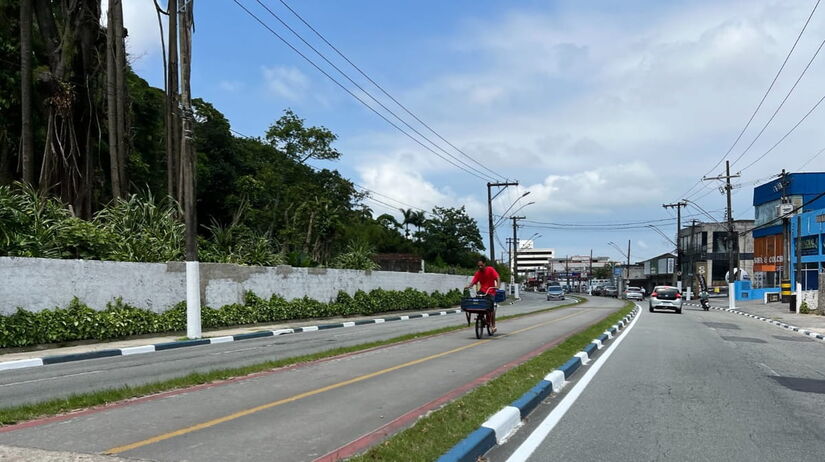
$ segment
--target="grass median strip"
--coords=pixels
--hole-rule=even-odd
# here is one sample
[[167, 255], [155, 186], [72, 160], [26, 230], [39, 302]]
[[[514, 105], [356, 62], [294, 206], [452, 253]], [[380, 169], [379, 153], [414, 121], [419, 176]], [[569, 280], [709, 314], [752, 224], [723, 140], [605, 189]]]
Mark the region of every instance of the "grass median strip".
[[[30, 404], [0, 409], [0, 427], [38, 418], [63, 414], [74, 411], [154, 394], [248, 375], [274, 369], [336, 356], [435, 335], [468, 328], [465, 324], [461, 324], [423, 332], [409, 334], [389, 339], [333, 349], [322, 352], [251, 365], [243, 367], [218, 370], [202, 373], [193, 373], [180, 377], [159, 382], [136, 386], [127, 386], [81, 394]], [[587, 300], [583, 298], [576, 302], [519, 314], [499, 317], [499, 321], [571, 306]]]
[[401, 432], [362, 454], [347, 460], [351, 462], [384, 461], [414, 461], [429, 462], [437, 459], [481, 425], [486, 419], [524, 394], [551, 371], [564, 363], [608, 328], [626, 316], [633, 308], [633, 302], [628, 302], [621, 310], [602, 321], [570, 337], [559, 345], [529, 360], [417, 421], [415, 425]]

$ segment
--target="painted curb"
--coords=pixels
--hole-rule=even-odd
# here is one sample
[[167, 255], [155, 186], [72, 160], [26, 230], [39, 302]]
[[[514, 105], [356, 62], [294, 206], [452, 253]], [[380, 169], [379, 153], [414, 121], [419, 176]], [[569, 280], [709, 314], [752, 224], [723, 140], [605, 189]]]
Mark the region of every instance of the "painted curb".
[[[574, 356], [558, 369], [551, 372], [534, 387], [519, 398], [495, 414], [480, 427], [440, 457], [437, 462], [475, 462], [491, 449], [502, 442], [502, 434], [504, 439], [518, 429], [522, 422], [541, 402], [545, 398], [552, 393], [558, 393], [565, 385], [570, 377], [583, 365], [587, 365], [583, 358], [590, 358], [589, 353], [601, 348], [605, 340], [615, 337], [641, 310], [637, 306], [624, 318]], [[520, 419], [512, 419], [514, 409], [518, 411]]]
[[127, 356], [188, 347], [234, 342], [252, 339], [306, 332], [310, 332], [338, 328], [343, 328], [397, 321], [403, 321], [407, 320], [462, 313], [460, 309], [428, 312], [399, 316], [393, 316], [385, 318], [368, 319], [330, 324], [307, 326], [274, 330], [266, 330], [228, 336], [171, 342], [114, 349], [108, 349], [62, 355], [55, 355], [29, 359], [0, 362], [0, 371], [4, 371], [99, 358], [121, 356]]
[[[725, 307], [710, 306], [710, 309], [727, 312], [730, 313], [740, 315], [765, 322], [812, 338], [825, 341], [825, 335], [778, 321], [760, 316]], [[700, 307], [702, 305], [691, 303], [687, 303], [687, 305]]]

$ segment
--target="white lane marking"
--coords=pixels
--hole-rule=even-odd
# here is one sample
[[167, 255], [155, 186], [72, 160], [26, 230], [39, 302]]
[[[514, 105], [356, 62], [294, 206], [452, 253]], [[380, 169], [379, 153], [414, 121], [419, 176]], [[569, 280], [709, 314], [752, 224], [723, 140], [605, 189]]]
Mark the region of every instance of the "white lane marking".
[[777, 377], [781, 376], [778, 373], [764, 363], [760, 363], [758, 364], [766, 369], [775, 376]]
[[237, 349], [219, 352], [209, 353], [209, 355], [219, 355], [230, 354], [239, 352], [248, 351], [259, 349], [262, 347], [249, 347], [247, 348]]
[[[44, 381], [54, 380], [58, 377], [47, 377], [45, 378], [35, 379], [24, 381], [16, 382], [0, 385], [0, 387], [5, 387], [24, 384], [33, 383]], [[94, 371], [90, 371], [72, 374], [68, 374], [59, 376], [61, 378], [94, 374], [105, 372], [102, 370], [96, 370]]]
[[622, 342], [641, 316], [641, 309], [625, 331], [625, 335], [619, 336], [591, 366], [585, 374], [553, 410], [526, 439], [507, 460], [507, 462], [521, 462], [526, 461], [558, 423], [575, 402], [595, 375], [615, 350], [618, 345]]

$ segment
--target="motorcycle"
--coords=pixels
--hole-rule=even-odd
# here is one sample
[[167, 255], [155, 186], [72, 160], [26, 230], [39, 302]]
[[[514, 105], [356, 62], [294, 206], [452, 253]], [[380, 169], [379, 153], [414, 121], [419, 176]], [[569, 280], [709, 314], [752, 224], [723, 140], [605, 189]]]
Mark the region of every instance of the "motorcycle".
[[710, 306], [709, 305], [708, 295], [707, 293], [703, 291], [700, 295], [700, 303], [703, 310], [708, 311]]

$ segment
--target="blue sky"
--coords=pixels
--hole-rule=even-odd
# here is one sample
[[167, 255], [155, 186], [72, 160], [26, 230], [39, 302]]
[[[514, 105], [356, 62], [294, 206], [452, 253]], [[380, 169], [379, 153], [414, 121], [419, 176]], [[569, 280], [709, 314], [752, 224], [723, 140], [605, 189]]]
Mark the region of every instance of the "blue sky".
[[[501, 193], [494, 208], [500, 214], [522, 193], [531, 191], [522, 203], [535, 202], [520, 212], [532, 221], [605, 224], [673, 218], [673, 214], [660, 206], [687, 196], [721, 220], [724, 198], [706, 181], [698, 192], [689, 190], [704, 173], [720, 174], [713, 166], [724, 156], [770, 83], [816, 1], [791, 0], [703, 1], [418, 1], [412, 2], [291, 0], [289, 4], [369, 75], [449, 141], [504, 178], [517, 179], [522, 186]], [[323, 125], [337, 134], [343, 158], [333, 166], [360, 185], [420, 208], [464, 205], [486, 230], [486, 189], [484, 181], [456, 169], [402, 135], [339, 88], [252, 19], [231, 0], [197, 1], [192, 93], [213, 103], [240, 133], [258, 137], [288, 106], [312, 125]], [[765, 158], [744, 169], [734, 196], [734, 217], [753, 218], [752, 187], [783, 168], [795, 171], [825, 145], [822, 129], [825, 108], [820, 108]], [[632, 257], [648, 258], [673, 248], [652, 229], [590, 231], [542, 228], [530, 223], [520, 235], [542, 234], [535, 245], [555, 248], [560, 255], [593, 253], [623, 259], [607, 242], [632, 243]], [[774, 120], [732, 169], [738, 172], [768, 150], [821, 98], [825, 55], [817, 58]], [[126, 0], [125, 9], [133, 67], [154, 86], [163, 85], [157, 24], [151, 1]], [[749, 130], [727, 157], [733, 162], [747, 146], [788, 91], [825, 36], [825, 6], [816, 13], [783, 72]], [[277, 0], [261, 0], [376, 97], [380, 94], [309, 31]], [[254, 0], [238, 0], [320, 64], [320, 60]], [[825, 154], [807, 165], [806, 171], [824, 170]], [[675, 220], [659, 226], [666, 235], [675, 234]], [[503, 227], [499, 232], [502, 242], [513, 230]], [[387, 212], [385, 205], [371, 203], [377, 213]], [[700, 213], [692, 206], [683, 211], [686, 217]]]

